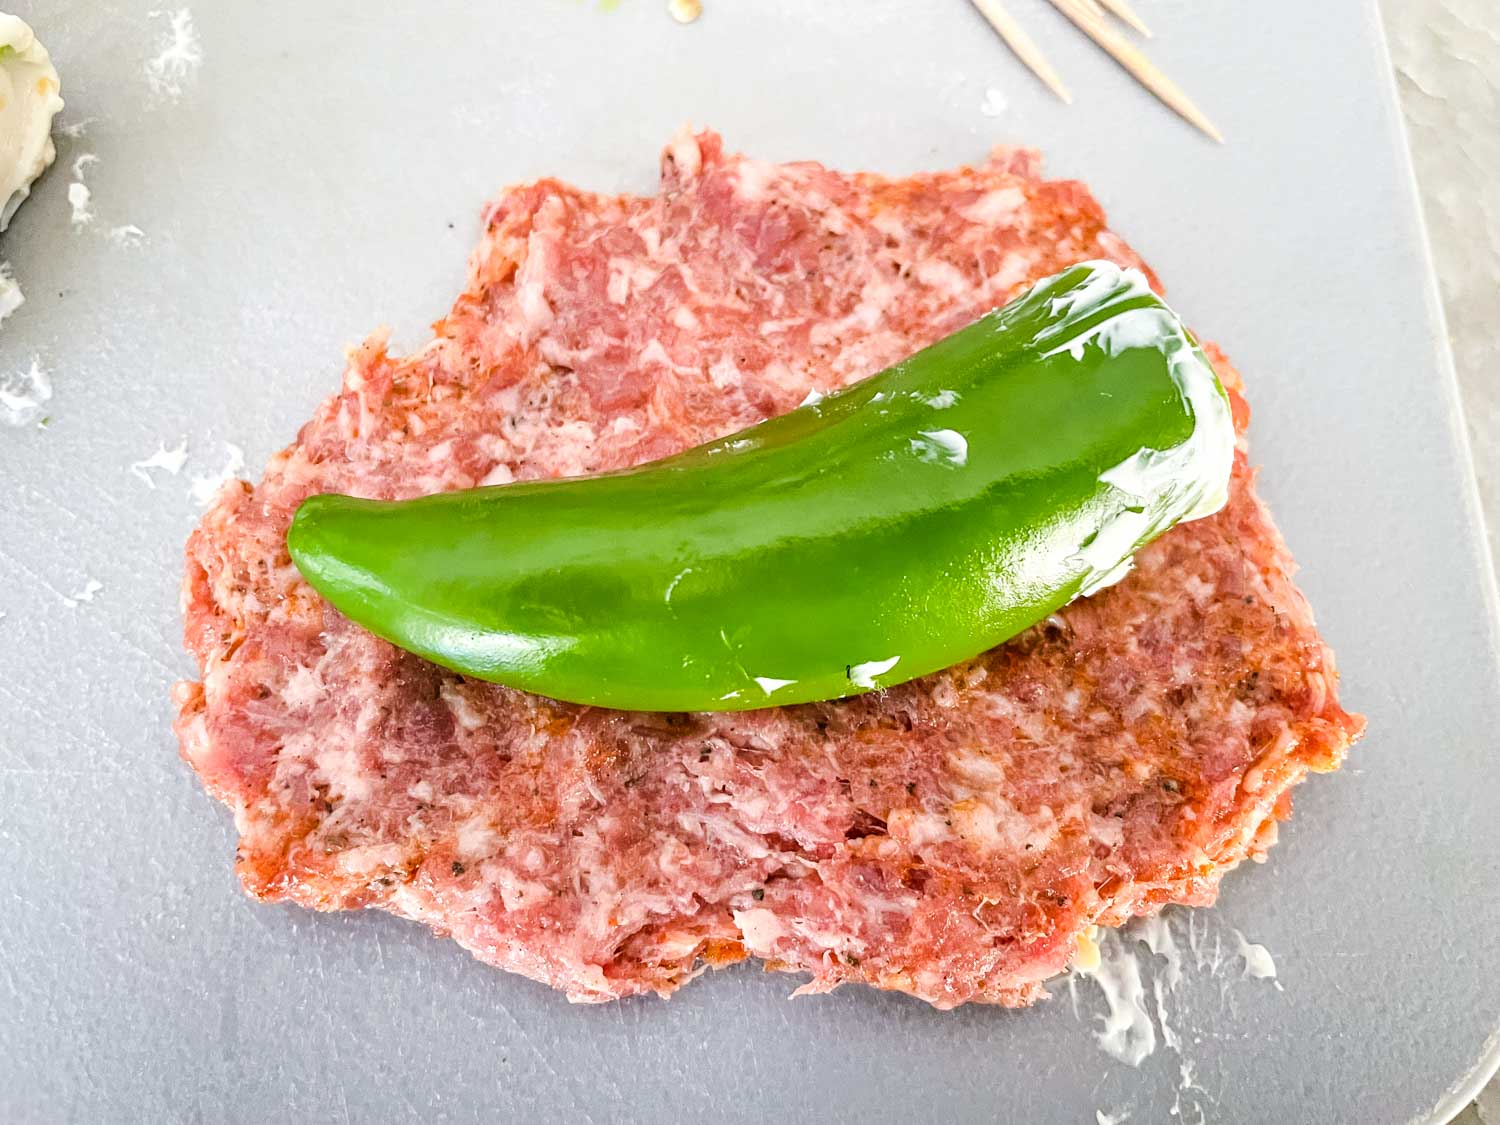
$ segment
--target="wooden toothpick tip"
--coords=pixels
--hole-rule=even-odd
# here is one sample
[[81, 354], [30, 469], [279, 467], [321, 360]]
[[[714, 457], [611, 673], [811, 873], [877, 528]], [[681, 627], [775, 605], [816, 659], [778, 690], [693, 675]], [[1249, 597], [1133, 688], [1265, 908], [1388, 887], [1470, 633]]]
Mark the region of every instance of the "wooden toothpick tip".
[[1152, 38], [1152, 33], [1128, 0], [1095, 0], [1096, 4], [1100, 5], [1143, 37]]
[[1072, 96], [1055, 70], [1047, 60], [1035, 42], [1004, 8], [999, 0], [972, 0], [973, 4], [1016, 56], [1058, 97], [1065, 103], [1072, 103]]
[[1224, 143], [1223, 135], [1192, 101], [1185, 92], [1150, 62], [1136, 47], [1110, 25], [1093, 14], [1087, 5], [1087, 0], [1051, 0], [1052, 4], [1111, 56], [1157, 98], [1188, 122], [1218, 143]]

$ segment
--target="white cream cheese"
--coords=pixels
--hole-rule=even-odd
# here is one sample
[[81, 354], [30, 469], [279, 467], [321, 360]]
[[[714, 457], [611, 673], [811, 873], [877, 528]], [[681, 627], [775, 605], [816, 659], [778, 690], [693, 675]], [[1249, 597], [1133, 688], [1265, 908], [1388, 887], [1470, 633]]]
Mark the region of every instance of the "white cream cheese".
[[29, 368], [23, 370], [18, 368], [0, 374], [0, 422], [13, 426], [24, 426], [40, 419], [46, 403], [52, 396], [52, 385], [48, 372], [41, 366], [39, 357], [33, 356]]
[[16, 16], [0, 13], [0, 201], [0, 231], [5, 230], [17, 208], [28, 196], [32, 184], [54, 160], [56, 151], [50, 136], [52, 120], [63, 107], [58, 74], [31, 28]]
[[188, 458], [188, 445], [185, 437], [175, 447], [168, 449], [162, 441], [158, 445], [158, 450], [147, 458], [133, 463], [129, 467], [129, 471], [154, 490], [156, 485], [149, 472], [151, 470], [161, 470], [175, 476], [180, 473]]
[[1273, 957], [1264, 945], [1251, 942], [1239, 930], [1232, 930], [1244, 968], [1244, 975], [1249, 978], [1276, 981], [1277, 971]]
[[1098, 962], [1086, 970], [1081, 963], [1074, 969], [1077, 975], [1093, 981], [1102, 992], [1108, 1008], [1097, 1036], [1100, 1047], [1112, 1057], [1131, 1066], [1136, 1066], [1154, 1051], [1157, 1040], [1155, 1027], [1147, 1010], [1140, 966], [1132, 947], [1115, 929], [1104, 930], [1098, 942]]
[[172, 12], [158, 10], [150, 13], [152, 17], [169, 19], [171, 29], [161, 38], [159, 53], [145, 64], [145, 74], [152, 92], [161, 99], [176, 100], [203, 63], [203, 52], [188, 8], [182, 8]]
[[900, 662], [900, 655], [883, 660], [868, 661], [851, 665], [848, 672], [848, 677], [855, 686], [871, 690], [877, 686], [876, 679], [893, 669]]
[[25, 301], [24, 295], [12, 272], [9, 262], [0, 261], [0, 323], [16, 311]]
[[920, 431], [917, 439], [910, 439], [910, 448], [919, 460], [928, 463], [941, 463], [961, 468], [967, 464], [968, 442], [964, 435], [950, 429]]

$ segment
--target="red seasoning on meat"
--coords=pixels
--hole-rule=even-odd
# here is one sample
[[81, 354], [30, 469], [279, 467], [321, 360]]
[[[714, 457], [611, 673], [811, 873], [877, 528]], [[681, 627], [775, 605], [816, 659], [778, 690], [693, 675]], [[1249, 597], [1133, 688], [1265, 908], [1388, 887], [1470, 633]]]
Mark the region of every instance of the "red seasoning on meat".
[[[1034, 153], [1001, 149], [983, 166], [899, 179], [733, 157], [707, 132], [671, 142], [656, 197], [602, 197], [550, 180], [506, 191], [489, 207], [466, 290], [420, 352], [391, 358], [378, 336], [353, 353], [342, 386], [252, 486], [225, 487], [188, 544], [185, 634], [203, 679], [177, 687], [181, 751], [212, 793], [236, 812], [239, 876], [252, 895], [330, 910], [375, 906], [430, 924], [491, 964], [547, 982], [580, 1002], [674, 990], [702, 969], [750, 957], [809, 977], [805, 991], [857, 980], [947, 1007], [970, 1001], [1025, 1005], [1072, 959], [1091, 924], [1115, 925], [1171, 902], [1210, 904], [1225, 870], [1266, 852], [1304, 774], [1336, 768], [1363, 722], [1338, 706], [1333, 661], [1291, 576], [1292, 560], [1255, 492], [1242, 438], [1226, 509], [1177, 528], [1140, 553], [1132, 575], [977, 660], [858, 699], [732, 714], [638, 714], [577, 707], [457, 676], [397, 649], [341, 618], [299, 578], [283, 543], [291, 513], [307, 494], [329, 491], [384, 498], [629, 467], [731, 432], [874, 372], [967, 323], [1036, 280], [1092, 257], [1141, 267], [1081, 184], [1042, 180]], [[1248, 414], [1235, 370], [1213, 352], [1243, 433]]]

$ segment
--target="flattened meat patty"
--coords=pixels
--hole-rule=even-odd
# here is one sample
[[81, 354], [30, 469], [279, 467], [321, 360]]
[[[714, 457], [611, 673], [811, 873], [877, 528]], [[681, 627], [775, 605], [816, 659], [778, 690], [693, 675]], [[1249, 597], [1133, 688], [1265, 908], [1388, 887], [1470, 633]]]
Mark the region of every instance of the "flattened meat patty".
[[[737, 714], [635, 714], [578, 707], [463, 678], [396, 649], [341, 618], [298, 577], [283, 543], [290, 516], [304, 496], [327, 490], [383, 498], [619, 468], [670, 454], [792, 408], [808, 395], [860, 379], [963, 325], [1033, 281], [1089, 257], [1142, 266], [1080, 183], [1041, 180], [1034, 153], [1001, 149], [980, 167], [896, 179], [734, 157], [706, 133], [676, 138], [664, 152], [659, 195], [604, 197], [549, 180], [505, 191], [488, 208], [466, 289], [419, 353], [392, 358], [377, 336], [352, 354], [341, 388], [268, 466], [260, 484], [226, 486], [188, 543], [185, 635], [203, 678], [176, 688], [182, 755], [236, 816], [239, 874], [251, 895], [329, 910], [374, 906], [429, 924], [492, 964], [551, 984], [579, 1002], [674, 990], [702, 969], [754, 956], [823, 992], [849, 980], [907, 992], [943, 1008], [969, 1001], [1025, 1005], [1068, 963], [1090, 924], [1116, 924], [1170, 902], [1209, 904], [1225, 871], [1266, 851], [1304, 773], [1334, 769], [1363, 724], [1338, 706], [1333, 662], [1291, 577], [1292, 560], [1254, 489], [1242, 441], [1226, 510], [1172, 531], [1141, 553], [1131, 576], [979, 658], [924, 679], [858, 699]], [[1237, 374], [1215, 353], [1242, 434], [1248, 417]]]

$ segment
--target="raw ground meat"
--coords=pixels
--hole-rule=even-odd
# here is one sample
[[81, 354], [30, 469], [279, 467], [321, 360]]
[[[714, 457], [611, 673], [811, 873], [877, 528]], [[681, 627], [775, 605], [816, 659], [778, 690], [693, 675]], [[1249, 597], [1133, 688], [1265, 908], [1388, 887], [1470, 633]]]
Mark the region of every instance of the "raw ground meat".
[[[772, 968], [810, 974], [811, 992], [856, 980], [948, 1007], [970, 1000], [1024, 1006], [1074, 957], [1092, 924], [1113, 925], [1171, 902], [1209, 904], [1225, 871], [1266, 851], [1305, 772], [1335, 769], [1363, 722], [1338, 706], [1333, 661], [1291, 576], [1292, 560], [1254, 489], [1242, 439], [1226, 509], [1172, 531], [1140, 554], [1134, 574], [989, 653], [936, 675], [858, 699], [734, 714], [635, 714], [569, 705], [461, 677], [400, 651], [341, 618], [298, 577], [283, 543], [289, 518], [304, 496], [328, 490], [383, 498], [616, 468], [660, 457], [792, 408], [808, 394], [854, 382], [948, 333], [1040, 278], [1089, 257], [1141, 267], [1082, 184], [1041, 180], [1035, 153], [1000, 149], [982, 166], [897, 179], [746, 160], [708, 133], [678, 136], [664, 152], [660, 195], [606, 197], [550, 180], [507, 190], [487, 208], [467, 287], [422, 351], [391, 358], [378, 335], [351, 354], [343, 384], [253, 487], [238, 481], [222, 490], [187, 546], [186, 638], [203, 678], [176, 688], [182, 752], [212, 794], [235, 810], [239, 875], [251, 895], [329, 910], [376, 906], [426, 923], [492, 964], [546, 982], [582, 1002], [676, 989], [702, 969], [756, 956]], [[1236, 373], [1214, 352], [1242, 434], [1248, 415]]]

